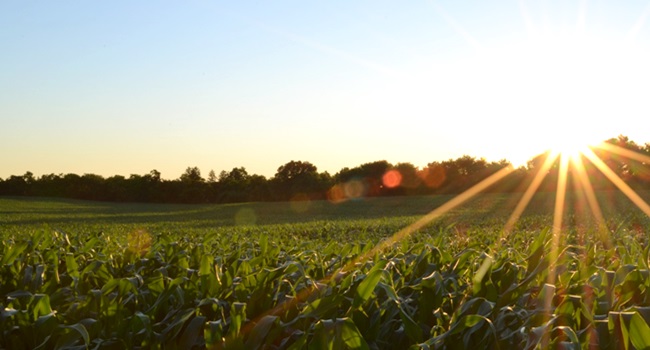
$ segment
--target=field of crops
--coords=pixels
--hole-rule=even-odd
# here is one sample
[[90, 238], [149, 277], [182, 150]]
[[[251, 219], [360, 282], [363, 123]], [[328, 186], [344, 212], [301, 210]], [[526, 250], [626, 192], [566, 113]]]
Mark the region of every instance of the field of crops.
[[334, 204], [327, 202], [265, 203], [219, 205], [167, 205], [99, 203], [45, 199], [0, 198], [0, 349], [204, 349], [304, 349], [396, 349], [417, 348], [465, 349], [557, 348], [580, 349], [650, 349], [650, 278], [648, 237], [650, 220], [618, 193], [599, 193], [607, 223], [607, 234], [601, 235], [579, 205], [570, 205], [559, 238], [558, 256], [551, 258], [553, 194], [539, 194], [510, 233], [504, 234], [503, 227], [518, 199], [506, 195], [484, 194], [382, 250], [374, 248], [451, 197], [403, 197], [371, 199]]

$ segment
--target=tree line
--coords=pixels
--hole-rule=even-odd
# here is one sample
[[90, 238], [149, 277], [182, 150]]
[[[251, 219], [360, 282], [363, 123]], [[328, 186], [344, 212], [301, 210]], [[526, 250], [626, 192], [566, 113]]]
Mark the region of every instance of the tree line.
[[[291, 161], [279, 167], [272, 178], [250, 173], [242, 166], [216, 174], [212, 169], [204, 179], [198, 167], [189, 167], [175, 180], [164, 180], [156, 169], [144, 175], [133, 174], [128, 177], [117, 175], [106, 178], [95, 174], [50, 174], [36, 177], [29, 171], [22, 175], [13, 175], [5, 179], [0, 179], [0, 195], [17, 196], [57, 197], [101, 201], [183, 203], [223, 203], [257, 201], [313, 200], [324, 199], [339, 201], [363, 197], [407, 195], [454, 194], [462, 192], [510, 164], [507, 160], [489, 162], [484, 159], [466, 155], [459, 158], [432, 162], [421, 168], [409, 163], [392, 164], [384, 160], [367, 163], [351, 168], [344, 168], [332, 176], [327, 172], [319, 172], [316, 166], [306, 161]], [[616, 174], [633, 187], [650, 188], [650, 174], [648, 164], [632, 160], [600, 150], [594, 151]], [[545, 159], [543, 154], [531, 159], [527, 165], [519, 168], [488, 190], [494, 192], [513, 192], [524, 191]], [[586, 160], [585, 168], [596, 191], [614, 189], [614, 185]], [[639, 145], [623, 135], [605, 141], [641, 154], [650, 155], [650, 144]], [[554, 191], [558, 176], [559, 161], [555, 162], [540, 187], [540, 191]], [[569, 175], [570, 184], [575, 182], [575, 176]]]

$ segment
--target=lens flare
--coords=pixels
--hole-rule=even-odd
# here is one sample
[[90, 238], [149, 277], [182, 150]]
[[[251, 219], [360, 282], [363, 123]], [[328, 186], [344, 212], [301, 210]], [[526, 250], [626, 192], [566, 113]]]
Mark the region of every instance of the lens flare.
[[308, 212], [311, 207], [311, 203], [312, 205], [311, 199], [306, 194], [300, 193], [291, 198], [290, 203], [290, 205], [293, 211], [297, 213], [303, 213]]
[[242, 208], [235, 214], [234, 221], [235, 219], [235, 224], [239, 226], [254, 225], [257, 221], [257, 216], [254, 210], [250, 208]]
[[434, 165], [424, 168], [419, 174], [422, 181], [427, 187], [432, 188], [437, 188], [441, 186], [446, 179], [446, 175], [444, 167], [439, 165]]
[[[590, 179], [590, 174], [583, 163], [583, 159], [590, 161], [604, 176], [623, 192], [633, 203], [650, 217], [650, 206], [588, 147], [580, 148], [554, 146], [552, 151], [545, 154], [539, 167], [504, 227], [504, 237], [512, 230], [526, 208], [548, 174], [557, 172], [552, 233], [550, 244], [549, 262], [547, 279], [538, 297], [546, 314], [541, 316], [550, 321], [554, 297], [562, 292], [555, 286], [558, 276], [558, 270], [563, 252], [561, 248], [565, 239], [567, 225], [563, 221], [567, 202], [567, 194], [571, 189], [575, 190], [581, 202], [590, 209], [596, 220], [599, 237], [605, 247], [611, 247], [603, 215]], [[357, 257], [334, 273], [315, 283], [284, 303], [279, 304], [244, 325], [241, 333], [248, 333], [259, 320], [269, 315], [277, 315], [308, 299], [311, 295], [318, 292], [322, 286], [332, 281], [337, 282], [356, 266], [406, 238], [434, 220], [463, 204], [478, 194], [506, 178], [514, 169], [510, 166], [500, 170], [469, 189], [440, 206], [413, 223], [380, 242], [373, 248]], [[368, 190], [368, 185], [362, 180], [352, 180], [345, 183], [336, 185], [329, 190], [328, 199], [335, 203], [364, 196]], [[444, 181], [445, 176], [434, 167], [423, 171], [422, 180], [427, 186], [434, 187]], [[650, 157], [615, 147], [604, 146], [600, 150], [640, 161], [649, 161]], [[402, 180], [400, 172], [390, 171], [385, 173], [382, 179], [384, 187], [399, 186]], [[490, 261], [486, 259], [476, 275], [480, 277], [489, 269]], [[581, 210], [582, 216], [588, 211]], [[592, 298], [588, 294], [584, 298]], [[548, 343], [548, 339], [541, 341]], [[570, 179], [574, 182], [572, 187]]]
[[349, 200], [359, 199], [365, 197], [368, 193], [368, 185], [366, 181], [362, 179], [353, 179], [343, 183], [337, 184], [330, 188], [327, 193], [327, 199], [332, 203], [340, 203]]
[[144, 230], [135, 230], [137, 231], [130, 232], [127, 237], [128, 245], [127, 250], [140, 256], [144, 256], [149, 250], [152, 244], [152, 238], [150, 234]]
[[383, 175], [382, 180], [383, 185], [388, 188], [394, 188], [400, 186], [400, 185], [402, 181], [402, 176], [399, 171], [393, 169], [388, 171]]

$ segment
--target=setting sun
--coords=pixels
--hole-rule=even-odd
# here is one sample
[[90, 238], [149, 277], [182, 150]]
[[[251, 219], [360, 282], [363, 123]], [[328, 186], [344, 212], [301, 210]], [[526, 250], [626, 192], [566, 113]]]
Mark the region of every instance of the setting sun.
[[596, 143], [593, 139], [583, 134], [578, 130], [566, 129], [568, 130], [558, 130], [549, 141], [549, 149], [552, 153], [556, 153], [573, 159], [585, 152], [588, 148]]

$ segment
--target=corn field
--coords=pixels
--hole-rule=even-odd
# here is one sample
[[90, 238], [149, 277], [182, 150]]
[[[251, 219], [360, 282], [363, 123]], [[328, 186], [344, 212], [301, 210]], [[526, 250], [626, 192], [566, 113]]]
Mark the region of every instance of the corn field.
[[558, 349], [650, 349], [650, 279], [648, 235], [649, 218], [624, 214], [610, 216], [607, 242], [593, 230], [574, 225], [563, 228], [559, 253], [551, 254], [549, 216], [531, 215], [524, 217], [507, 237], [503, 236], [501, 220], [474, 214], [435, 222], [383, 250], [373, 249], [402, 227], [416, 219], [415, 215], [365, 219], [319, 220], [276, 224], [206, 227], [201, 220], [189, 224], [158, 222], [154, 229], [139, 229], [142, 223], [101, 224], [13, 225], [6, 218], [0, 229], [0, 349], [468, 349]]

